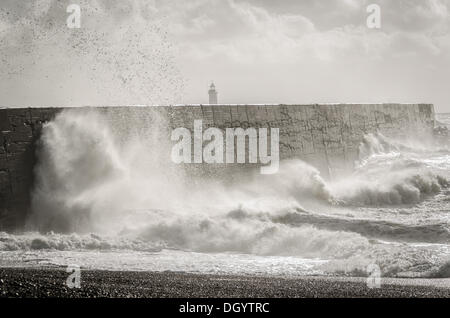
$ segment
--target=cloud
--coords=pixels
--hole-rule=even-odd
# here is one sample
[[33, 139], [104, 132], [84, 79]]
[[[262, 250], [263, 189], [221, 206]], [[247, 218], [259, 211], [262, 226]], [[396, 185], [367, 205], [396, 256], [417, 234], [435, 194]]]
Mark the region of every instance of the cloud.
[[349, 58], [366, 54], [369, 59], [383, 57], [388, 58], [405, 54], [435, 54], [443, 53], [440, 42], [434, 38], [439, 34], [446, 33], [445, 26], [449, 24], [448, 1], [440, 0], [422, 1], [413, 6], [404, 1], [381, 1], [383, 28], [374, 32], [365, 26], [366, 11], [363, 2], [350, 0], [346, 1], [326, 1], [322, 2], [301, 1], [282, 1], [279, 6], [275, 6], [272, 1], [238, 1], [229, 0], [217, 2], [198, 1], [187, 10], [182, 9], [184, 18], [178, 22], [174, 34], [184, 53], [187, 58], [198, 59], [225, 57], [240, 63], [272, 62], [277, 61], [290, 62], [307, 58], [325, 60], [339, 59], [345, 57]]
[[450, 22], [449, 10], [450, 6], [450, 1], [446, 0], [429, 0], [425, 1], [421, 0], [412, 0], [408, 1], [402, 0], [396, 1], [382, 0], [380, 4], [382, 11], [384, 23], [389, 31], [400, 31], [425, 32], [442, 28], [448, 29]]

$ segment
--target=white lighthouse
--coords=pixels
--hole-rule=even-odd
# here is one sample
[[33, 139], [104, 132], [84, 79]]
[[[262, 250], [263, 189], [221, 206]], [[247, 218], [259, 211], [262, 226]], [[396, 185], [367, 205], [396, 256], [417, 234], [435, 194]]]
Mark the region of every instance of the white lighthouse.
[[211, 83], [208, 93], [209, 95], [209, 104], [217, 104], [218, 102], [218, 92], [216, 91], [214, 83]]

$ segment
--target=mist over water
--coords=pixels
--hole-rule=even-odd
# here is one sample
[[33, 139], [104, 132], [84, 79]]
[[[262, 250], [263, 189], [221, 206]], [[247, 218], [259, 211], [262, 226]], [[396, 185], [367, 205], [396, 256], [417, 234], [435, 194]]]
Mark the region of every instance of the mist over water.
[[[360, 146], [360, 157], [353, 172], [339, 179], [325, 180], [317, 169], [297, 159], [281, 162], [279, 173], [273, 175], [245, 174], [231, 181], [222, 179], [221, 175], [210, 177], [192, 174], [181, 165], [174, 165], [170, 159], [171, 146], [168, 125], [156, 110], [145, 117], [137, 113], [134, 127], [119, 124], [123, 118], [117, 109], [112, 112], [65, 111], [44, 126], [39, 148], [39, 160], [35, 170], [37, 183], [33, 193], [33, 213], [28, 222], [29, 232], [19, 235], [1, 234], [0, 249], [8, 252], [11, 263], [20, 251], [27, 251], [31, 263], [63, 265], [73, 260], [92, 268], [158, 270], [179, 270], [207, 272], [243, 273], [254, 273], [249, 263], [259, 264], [258, 272], [285, 275], [316, 274], [363, 275], [368, 264], [377, 263], [385, 276], [447, 276], [450, 251], [449, 211], [450, 207], [448, 148], [444, 145], [393, 140], [379, 134], [368, 134]], [[176, 266], [158, 262], [163, 259], [177, 258]], [[116, 260], [110, 253], [121, 255], [130, 262]], [[40, 262], [32, 255], [38, 249]], [[290, 265], [283, 268], [283, 259]]]

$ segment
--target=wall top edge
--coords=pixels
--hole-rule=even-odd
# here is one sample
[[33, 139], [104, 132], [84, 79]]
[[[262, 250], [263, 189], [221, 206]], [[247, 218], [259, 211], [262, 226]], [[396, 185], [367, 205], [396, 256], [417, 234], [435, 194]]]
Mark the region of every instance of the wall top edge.
[[131, 107], [135, 108], [144, 107], [196, 107], [207, 106], [211, 107], [232, 106], [273, 106], [277, 107], [282, 106], [296, 106], [300, 107], [305, 106], [351, 106], [359, 105], [361, 106], [368, 105], [379, 106], [386, 105], [395, 106], [424, 105], [434, 105], [431, 103], [322, 103], [300, 104], [260, 104], [255, 103], [251, 104], [188, 104], [154, 105], [125, 105], [83, 106], [36, 106], [27, 107], [13, 106], [0, 106], [0, 110], [7, 109], [57, 109], [62, 108], [66, 109], [71, 108], [118, 108]]

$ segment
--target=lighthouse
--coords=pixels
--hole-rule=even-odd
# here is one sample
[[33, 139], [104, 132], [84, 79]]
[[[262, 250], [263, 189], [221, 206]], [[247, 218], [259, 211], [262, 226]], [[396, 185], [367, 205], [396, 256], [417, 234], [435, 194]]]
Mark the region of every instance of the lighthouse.
[[211, 83], [208, 93], [209, 95], [209, 104], [217, 104], [218, 102], [218, 92], [216, 91], [214, 83]]

